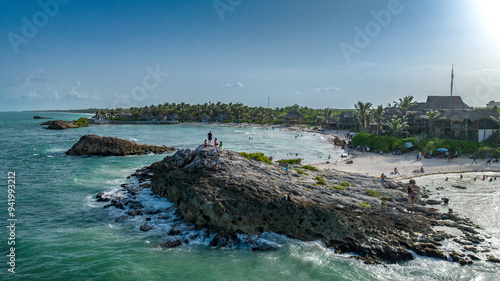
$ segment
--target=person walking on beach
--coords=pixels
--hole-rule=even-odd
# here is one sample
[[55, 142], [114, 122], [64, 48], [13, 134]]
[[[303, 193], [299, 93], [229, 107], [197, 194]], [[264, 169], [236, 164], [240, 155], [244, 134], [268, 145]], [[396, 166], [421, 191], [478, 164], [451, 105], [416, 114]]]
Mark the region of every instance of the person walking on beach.
[[473, 157], [473, 162], [472, 160], [471, 164], [475, 164], [473, 163], [477, 164], [477, 158], [474, 154]]
[[487, 165], [491, 165], [491, 159], [489, 156], [486, 163]]
[[208, 144], [211, 144], [212, 138], [212, 133], [210, 130], [209, 133], [207, 135], [208, 140]]

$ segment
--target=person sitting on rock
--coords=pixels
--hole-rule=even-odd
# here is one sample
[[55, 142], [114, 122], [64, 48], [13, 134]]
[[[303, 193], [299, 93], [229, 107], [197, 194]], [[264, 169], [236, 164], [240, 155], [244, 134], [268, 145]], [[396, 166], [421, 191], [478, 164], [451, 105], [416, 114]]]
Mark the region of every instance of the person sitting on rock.
[[423, 166], [421, 166], [420, 173], [424, 173], [425, 172]]
[[208, 145], [208, 143], [206, 139], [204, 142], [204, 145], [202, 146], [207, 147]]
[[396, 169], [398, 168], [394, 168], [394, 172], [392, 173], [399, 175], [400, 174], [398, 170]]
[[218, 142], [216, 137], [214, 140], [214, 146], [217, 147], [218, 147]]
[[292, 195], [292, 191], [290, 191], [287, 196], [286, 199], [288, 201], [290, 201], [297, 204], [299, 203], [297, 201], [293, 199], [291, 195]]
[[383, 172], [380, 177], [382, 183], [385, 183], [386, 181], [386, 177]]

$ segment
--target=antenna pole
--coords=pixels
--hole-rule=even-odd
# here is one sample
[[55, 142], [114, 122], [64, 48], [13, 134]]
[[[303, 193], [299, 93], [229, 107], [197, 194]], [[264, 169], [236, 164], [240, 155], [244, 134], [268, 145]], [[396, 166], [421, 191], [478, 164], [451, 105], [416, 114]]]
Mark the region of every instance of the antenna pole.
[[453, 82], [454, 78], [453, 67], [453, 63], [452, 65], [451, 80], [450, 92], [450, 96], [452, 96], [453, 92]]

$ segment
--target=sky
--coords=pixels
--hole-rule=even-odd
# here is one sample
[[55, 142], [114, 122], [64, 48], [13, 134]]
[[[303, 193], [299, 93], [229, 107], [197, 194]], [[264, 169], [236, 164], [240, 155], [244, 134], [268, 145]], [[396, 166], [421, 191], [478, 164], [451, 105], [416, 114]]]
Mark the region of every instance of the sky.
[[357, 101], [386, 105], [411, 94], [418, 101], [425, 101], [428, 95], [449, 95], [452, 65], [454, 65], [454, 95], [460, 95], [468, 105], [482, 107], [491, 100], [500, 101], [500, 1], [478, 0], [356, 0], [168, 0], [160, 1], [28, 0], [18, 1], [0, 0], [0, 111], [135, 107], [164, 103], [240, 102], [248, 106], [281, 107], [297, 104], [315, 108], [353, 108]]

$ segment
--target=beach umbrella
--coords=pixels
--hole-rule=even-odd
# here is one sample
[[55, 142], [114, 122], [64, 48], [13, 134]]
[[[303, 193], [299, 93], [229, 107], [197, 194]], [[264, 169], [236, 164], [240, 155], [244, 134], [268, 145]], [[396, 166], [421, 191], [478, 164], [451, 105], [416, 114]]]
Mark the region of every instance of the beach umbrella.
[[438, 149], [437, 150], [437, 151], [444, 152], [448, 151], [448, 149], [444, 148], [440, 148]]

